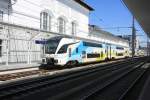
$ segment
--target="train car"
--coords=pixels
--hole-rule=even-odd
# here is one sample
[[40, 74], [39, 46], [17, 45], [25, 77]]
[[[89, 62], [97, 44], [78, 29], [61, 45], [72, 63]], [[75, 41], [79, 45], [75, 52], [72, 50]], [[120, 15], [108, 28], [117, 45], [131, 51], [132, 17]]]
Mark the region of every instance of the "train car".
[[45, 52], [44, 56], [42, 60], [42, 64], [47, 64], [64, 65], [73, 65], [81, 63], [97, 62], [100, 61], [113, 59], [122, 58], [126, 56], [125, 48], [116, 46], [117, 45], [101, 43], [85, 41], [83, 40], [77, 40], [70, 38], [63, 37], [59, 36], [60, 37], [55, 37], [48, 39], [45, 45]]
[[116, 59], [118, 59], [122, 58], [127, 57], [127, 52], [124, 47], [118, 46], [116, 46]]
[[106, 48], [105, 46], [106, 52], [106, 59], [109, 60], [117, 59], [130, 57], [129, 48], [127, 47], [121, 46], [110, 44], [106, 44]]

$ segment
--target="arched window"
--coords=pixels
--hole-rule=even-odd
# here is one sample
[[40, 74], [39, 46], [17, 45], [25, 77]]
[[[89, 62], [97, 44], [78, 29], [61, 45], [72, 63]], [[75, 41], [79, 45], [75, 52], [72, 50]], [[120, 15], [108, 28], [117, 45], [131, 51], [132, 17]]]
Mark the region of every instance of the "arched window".
[[71, 24], [72, 24], [72, 35], [76, 35], [77, 29], [77, 24], [74, 20]]
[[40, 13], [40, 27], [42, 30], [51, 31], [51, 23], [52, 17], [48, 12], [44, 12], [44, 11]]
[[0, 10], [0, 21], [3, 21], [3, 11]]
[[60, 17], [59, 19], [58, 17], [58, 29], [59, 33], [65, 34], [64, 33], [66, 32], [66, 22], [64, 18]]
[[2, 40], [0, 38], [0, 57], [2, 57]]

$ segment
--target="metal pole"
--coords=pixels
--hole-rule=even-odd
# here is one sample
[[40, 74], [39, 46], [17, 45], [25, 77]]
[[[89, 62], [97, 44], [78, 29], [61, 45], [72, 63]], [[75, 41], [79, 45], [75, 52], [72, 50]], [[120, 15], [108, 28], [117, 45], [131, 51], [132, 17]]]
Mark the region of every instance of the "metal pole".
[[150, 43], [148, 38], [148, 56], [150, 56]]
[[28, 41], [28, 55], [27, 64], [30, 64], [30, 41]]
[[[6, 61], [6, 65], [10, 64], [9, 63], [9, 54], [10, 44], [9, 46], [10, 38], [10, 34], [9, 25], [8, 27], [7, 40], [6, 52], [7, 54]], [[9, 12], [10, 14], [10, 8], [11, 4], [10, 6], [11, 2], [10, 0], [9, 0], [8, 5], [8, 24], [9, 22], [9, 14], [10, 16]]]
[[150, 49], [149, 51], [150, 47], [150, 43], [148, 38], [148, 57], [150, 53]]
[[147, 38], [147, 56], [149, 56], [149, 44], [148, 35]]
[[132, 28], [132, 59], [135, 55], [135, 40], [136, 36], [135, 29], [135, 20], [133, 15]]

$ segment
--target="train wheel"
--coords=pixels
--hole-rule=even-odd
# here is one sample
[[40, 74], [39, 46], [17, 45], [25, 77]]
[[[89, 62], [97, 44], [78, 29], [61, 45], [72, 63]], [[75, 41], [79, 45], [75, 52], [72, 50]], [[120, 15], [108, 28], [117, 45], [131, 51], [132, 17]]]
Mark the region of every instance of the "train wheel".
[[111, 60], [115, 60], [115, 56], [114, 58], [113, 56]]
[[110, 59], [109, 58], [105, 58], [105, 61], [109, 61]]
[[74, 66], [78, 64], [78, 61], [70, 61], [65, 65], [70, 66]]

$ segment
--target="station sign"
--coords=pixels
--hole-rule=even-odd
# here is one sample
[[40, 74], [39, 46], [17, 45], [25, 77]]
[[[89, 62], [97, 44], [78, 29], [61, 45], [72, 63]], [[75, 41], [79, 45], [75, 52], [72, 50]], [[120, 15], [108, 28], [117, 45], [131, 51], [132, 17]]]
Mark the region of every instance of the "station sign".
[[35, 40], [35, 43], [38, 44], [47, 44], [47, 41], [45, 40]]

